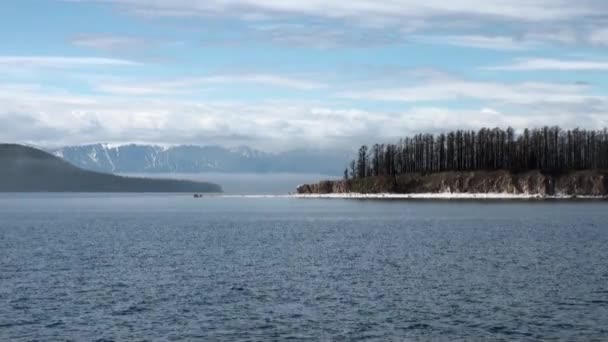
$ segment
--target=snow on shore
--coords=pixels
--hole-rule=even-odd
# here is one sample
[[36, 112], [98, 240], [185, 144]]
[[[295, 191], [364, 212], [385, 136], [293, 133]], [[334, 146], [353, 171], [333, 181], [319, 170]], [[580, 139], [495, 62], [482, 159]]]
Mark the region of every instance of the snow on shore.
[[500, 193], [428, 193], [406, 194], [395, 194], [391, 193], [373, 194], [347, 193], [332, 193], [330, 194], [296, 194], [290, 196], [295, 198], [344, 199], [502, 199], [506, 200], [511, 199], [605, 199], [608, 197], [598, 196], [575, 196], [565, 195], [545, 196], [537, 194], [522, 194]]
[[575, 199], [590, 200], [608, 200], [608, 196], [581, 196], [563, 195], [545, 196], [537, 194], [521, 194], [499, 193], [432, 193], [400, 194], [387, 193], [375, 194], [346, 193], [333, 193], [329, 194], [287, 194], [283, 195], [273, 194], [205, 194], [200, 197], [241, 198], [249, 198], [253, 199], [266, 198], [281, 198], [304, 199], [405, 199], [413, 199], [460, 200], [469, 200], [473, 199], [486, 200], [529, 200], [533, 199], [542, 200], [546, 199], [565, 200]]

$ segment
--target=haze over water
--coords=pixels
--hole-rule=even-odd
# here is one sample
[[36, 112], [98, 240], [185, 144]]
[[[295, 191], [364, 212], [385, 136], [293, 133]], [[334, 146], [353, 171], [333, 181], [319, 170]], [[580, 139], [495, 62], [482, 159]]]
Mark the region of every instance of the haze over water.
[[212, 182], [221, 185], [225, 194], [236, 195], [283, 195], [295, 192], [297, 187], [302, 184], [315, 183], [324, 180], [331, 180], [340, 179], [340, 176], [332, 175], [289, 173], [269, 173], [265, 174], [247, 173], [192, 173], [188, 174], [180, 173], [169, 174], [161, 173], [157, 174], [145, 173], [139, 174], [125, 174], [125, 176], [152, 178], [171, 178], [207, 182]]
[[278, 198], [193, 198], [187, 195], [2, 194], [0, 200], [0, 340], [253, 340], [329, 340], [476, 339], [537, 339], [590, 340], [608, 337], [608, 248], [606, 202], [500, 202], [309, 200]]

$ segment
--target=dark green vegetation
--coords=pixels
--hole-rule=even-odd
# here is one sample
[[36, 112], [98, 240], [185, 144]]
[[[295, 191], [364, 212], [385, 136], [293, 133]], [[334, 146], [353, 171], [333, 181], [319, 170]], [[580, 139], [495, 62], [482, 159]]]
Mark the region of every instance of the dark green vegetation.
[[136, 178], [124, 177], [101, 173], [82, 170], [46, 152], [29, 147], [12, 144], [0, 144], [0, 192], [7, 192], [221, 192], [221, 187], [217, 184], [176, 180], [167, 180]]
[[514, 173], [518, 173], [537, 170], [545, 174], [554, 175], [583, 170], [608, 170], [608, 130], [592, 131], [578, 129], [565, 131], [557, 127], [545, 127], [541, 129], [527, 129], [517, 136], [512, 128], [504, 130], [498, 128], [490, 129], [484, 128], [478, 131], [457, 131], [439, 135], [421, 134], [403, 139], [398, 144], [377, 144], [369, 148], [365, 145], [360, 148], [357, 160], [352, 162], [349, 170], [351, 178], [358, 178], [399, 175], [417, 173], [425, 174], [450, 171], [491, 171], [504, 170]]

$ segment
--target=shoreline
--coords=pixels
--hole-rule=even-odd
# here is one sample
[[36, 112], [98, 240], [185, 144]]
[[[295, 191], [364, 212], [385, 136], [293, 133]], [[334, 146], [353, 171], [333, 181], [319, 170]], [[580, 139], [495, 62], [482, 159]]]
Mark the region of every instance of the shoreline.
[[302, 199], [351, 199], [355, 200], [359, 199], [368, 200], [542, 200], [608, 200], [608, 196], [589, 196], [567, 195], [553, 195], [525, 194], [495, 193], [417, 193], [407, 194], [385, 193], [368, 194], [356, 193], [340, 193], [318, 194], [290, 194], [206, 194], [200, 198], [248, 198], [252, 199], [271, 198]]
[[373, 194], [351, 193], [331, 193], [329, 194], [298, 194], [290, 195], [288, 197], [306, 199], [425, 199], [448, 200], [467, 200], [476, 199], [499, 200], [575, 200], [579, 199], [584, 200], [608, 200], [608, 196], [589, 196], [567, 195], [551, 195], [529, 194], [493, 193], [418, 193], [406, 194], [384, 193]]

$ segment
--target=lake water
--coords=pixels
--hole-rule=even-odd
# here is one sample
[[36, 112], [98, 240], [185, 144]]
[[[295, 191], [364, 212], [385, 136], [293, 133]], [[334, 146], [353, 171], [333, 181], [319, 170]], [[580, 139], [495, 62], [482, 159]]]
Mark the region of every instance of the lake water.
[[168, 174], [157, 174], [144, 173], [140, 174], [123, 174], [127, 176], [154, 178], [170, 178], [212, 182], [221, 185], [226, 194], [285, 194], [293, 193], [299, 185], [312, 183], [316, 183], [322, 180], [340, 179], [340, 176], [331, 175], [309, 174], [279, 173], [260, 174], [244, 173], [204, 173], [186, 174], [182, 173]]
[[580, 340], [608, 340], [608, 202], [493, 202], [318, 200], [279, 198], [194, 198], [184, 195], [86, 195], [4, 194], [0, 196], [0, 341], [222, 340], [239, 341], [262, 340], [393, 341], [426, 339], [443, 340]]

